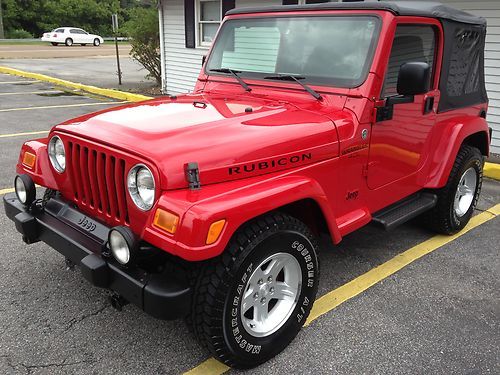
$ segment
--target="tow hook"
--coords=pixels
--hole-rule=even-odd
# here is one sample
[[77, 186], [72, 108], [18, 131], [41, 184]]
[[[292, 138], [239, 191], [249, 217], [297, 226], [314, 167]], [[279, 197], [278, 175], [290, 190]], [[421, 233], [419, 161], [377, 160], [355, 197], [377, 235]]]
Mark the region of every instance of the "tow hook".
[[122, 308], [130, 303], [130, 302], [120, 295], [116, 294], [113, 295], [109, 297], [109, 299], [110, 302], [113, 308], [114, 308], [118, 311], [122, 311]]

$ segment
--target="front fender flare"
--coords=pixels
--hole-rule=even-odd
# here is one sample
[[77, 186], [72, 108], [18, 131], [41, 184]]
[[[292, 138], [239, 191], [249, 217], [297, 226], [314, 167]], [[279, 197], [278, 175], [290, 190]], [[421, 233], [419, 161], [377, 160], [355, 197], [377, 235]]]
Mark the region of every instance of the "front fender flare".
[[[238, 189], [206, 199], [193, 205], [184, 215], [179, 230], [177, 238], [177, 244], [180, 248], [185, 247], [186, 252], [179, 252], [178, 255], [189, 260], [200, 260], [214, 257], [222, 253], [233, 235], [242, 225], [252, 219], [291, 203], [305, 199], [312, 199], [317, 202], [327, 222], [332, 237], [338, 242], [341, 238], [334, 216], [325, 194], [318, 182], [307, 177], [301, 176], [282, 176]], [[221, 236], [215, 244], [209, 246], [193, 247], [184, 244], [204, 244], [210, 224], [221, 219], [226, 219], [226, 226]]]

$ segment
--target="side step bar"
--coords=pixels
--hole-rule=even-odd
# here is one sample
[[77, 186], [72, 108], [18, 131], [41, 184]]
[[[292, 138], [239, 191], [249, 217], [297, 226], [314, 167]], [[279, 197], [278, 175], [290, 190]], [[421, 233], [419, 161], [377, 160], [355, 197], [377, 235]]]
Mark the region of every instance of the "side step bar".
[[433, 208], [437, 203], [437, 195], [430, 193], [419, 192], [379, 211], [372, 215], [372, 219], [374, 223], [382, 225], [385, 230], [391, 230], [404, 223]]

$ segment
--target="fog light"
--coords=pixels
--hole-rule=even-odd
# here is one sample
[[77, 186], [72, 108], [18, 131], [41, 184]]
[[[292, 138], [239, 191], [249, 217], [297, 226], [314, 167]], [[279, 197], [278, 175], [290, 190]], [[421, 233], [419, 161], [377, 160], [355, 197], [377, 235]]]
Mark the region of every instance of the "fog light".
[[31, 205], [36, 198], [36, 190], [35, 185], [31, 177], [25, 174], [15, 176], [15, 182], [14, 180], [15, 192], [18, 199], [22, 204], [27, 206]]
[[111, 229], [108, 236], [108, 241], [111, 252], [113, 256], [120, 264], [124, 265], [129, 263], [134, 254], [136, 246], [136, 242], [135, 237], [131, 231], [127, 228], [123, 227], [116, 227]]

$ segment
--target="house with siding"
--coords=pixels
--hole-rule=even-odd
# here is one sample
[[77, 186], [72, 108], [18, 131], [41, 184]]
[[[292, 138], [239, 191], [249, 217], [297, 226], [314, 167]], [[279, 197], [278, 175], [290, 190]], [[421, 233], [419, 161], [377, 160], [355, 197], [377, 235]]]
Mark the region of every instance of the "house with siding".
[[[327, 0], [159, 0], [159, 16], [161, 43], [162, 77], [162, 88], [164, 93], [171, 94], [178, 94], [188, 92], [193, 89], [201, 67], [202, 56], [206, 55], [225, 13], [234, 7], [264, 6], [285, 4], [308, 4], [330, 2]], [[489, 99], [488, 122], [493, 129], [492, 152], [500, 155], [500, 0], [441, 0], [440, 2], [486, 18], [488, 23], [485, 57], [485, 78]], [[343, 0], [330, 0], [334, 2]]]

